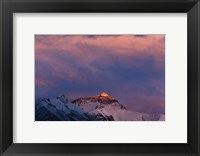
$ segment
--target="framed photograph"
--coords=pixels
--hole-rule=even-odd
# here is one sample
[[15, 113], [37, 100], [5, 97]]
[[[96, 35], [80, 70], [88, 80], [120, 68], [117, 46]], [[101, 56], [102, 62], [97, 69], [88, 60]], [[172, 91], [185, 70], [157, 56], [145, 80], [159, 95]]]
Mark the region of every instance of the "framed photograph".
[[199, 80], [200, 76], [198, 71], [200, 58], [199, 51], [200, 2], [196, 0], [191, 1], [183, 0], [176, 1], [166, 0], [145, 1], [129, 0], [96, 0], [92, 1], [50, 0], [0, 0], [0, 63], [0, 111], [0, 151], [1, 155], [131, 155], [179, 155], [183, 156], [190, 155], [200, 155], [200, 134]]

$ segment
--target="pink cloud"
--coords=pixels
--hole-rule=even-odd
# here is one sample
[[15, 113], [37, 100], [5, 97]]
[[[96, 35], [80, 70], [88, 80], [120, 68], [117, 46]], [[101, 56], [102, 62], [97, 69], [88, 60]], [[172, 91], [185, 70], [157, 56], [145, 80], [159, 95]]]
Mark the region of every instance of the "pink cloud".
[[[144, 55], [144, 57], [147, 55], [153, 55], [158, 61], [163, 55], [165, 50], [165, 46], [163, 42], [162, 41], [165, 37], [165, 35], [148, 35], [144, 37], [139, 37], [131, 35], [111, 36], [99, 36], [95, 38], [90, 38], [83, 35], [74, 35], [70, 36], [66, 35], [57, 35], [37, 36], [36, 34], [36, 53], [40, 51], [41, 50], [56, 50], [65, 53], [69, 53], [77, 56], [84, 55], [87, 48], [94, 47], [99, 49], [99, 52], [104, 54], [105, 55], [109, 54], [118, 55], [122, 57], [132, 56], [137, 55]], [[98, 55], [93, 55], [86, 58], [88, 61], [92, 61], [97, 58], [95, 57]]]
[[[40, 70], [41, 61], [44, 65], [45, 63], [44, 71], [39, 71], [40, 75], [36, 79], [36, 86], [45, 87], [51, 83], [44, 80], [62, 79], [73, 84], [73, 82], [79, 82], [84, 85], [88, 83], [101, 85], [102, 81], [101, 77], [99, 78], [98, 72], [102, 76], [108, 78], [113, 77], [110, 72], [103, 69], [104, 65], [112, 70], [112, 67], [118, 67], [119, 64], [127, 69], [129, 66], [139, 70], [143, 69], [145, 73], [145, 70], [153, 70], [164, 71], [165, 51], [165, 45], [164, 43], [165, 35], [148, 35], [141, 37], [131, 35], [111, 36], [98, 36], [93, 38], [82, 35], [74, 35], [70, 36], [66, 35], [35, 35], [35, 55], [38, 62], [37, 70]], [[120, 90], [118, 92], [119, 86], [113, 83], [112, 89], [115, 90], [116, 98], [120, 97], [122, 93], [126, 93], [128, 97], [132, 98], [134, 103], [130, 103], [129, 105], [132, 109], [141, 110], [145, 109], [150, 111], [156, 108], [160, 110], [164, 110], [164, 96], [154, 95], [148, 93], [153, 90], [157, 92], [164, 92], [164, 86], [162, 86], [162, 82], [155, 80], [148, 82], [148, 87], [143, 85], [138, 87], [136, 91], [128, 82], [129, 81], [128, 76], [123, 78], [127, 85], [120, 86]], [[68, 95], [68, 96], [73, 98], [76, 94], [76, 97], [81, 96], [82, 93], [77, 91]], [[150, 68], [148, 68], [148, 60], [152, 61]], [[128, 58], [137, 58], [135, 65], [133, 60]], [[72, 58], [73, 62], [70, 62], [70, 57]], [[82, 71], [82, 67], [87, 70]], [[150, 87], [150, 91], [145, 90]], [[135, 99], [131, 97], [137, 97], [139, 99]], [[95, 80], [95, 83], [89, 82]], [[134, 92], [127, 92], [132, 90]], [[125, 94], [123, 98], [126, 98]], [[48, 72], [46, 76], [44, 75]]]
[[51, 83], [49, 81], [41, 79], [36, 79], [35, 82], [37, 87], [45, 87], [50, 85]]
[[133, 105], [129, 104], [129, 108], [133, 110], [144, 111], [142, 110], [147, 110], [149, 112], [154, 112], [156, 111], [164, 113], [165, 107], [165, 98], [161, 97], [163, 96], [158, 96], [142, 95], [141, 94], [139, 95], [138, 96], [139, 99], [134, 101]]
[[[157, 63], [158, 69], [162, 63], [163, 66], [165, 46], [163, 42], [162, 42], [166, 35], [147, 35], [144, 37], [139, 37], [131, 35], [111, 36], [99, 36], [94, 38], [86, 37], [83, 35], [71, 35], [73, 36], [65, 35], [35, 35], [35, 45], [36, 59], [47, 62], [51, 62], [51, 64], [57, 64], [56, 66], [51, 66], [54, 68], [58, 68], [59, 64], [52, 58], [41, 54], [41, 51], [47, 53], [51, 52], [62, 53], [65, 55], [70, 55], [77, 58], [77, 64], [80, 64], [87, 68], [94, 73], [96, 72], [96, 68], [91, 65], [97, 61], [102, 62], [106, 65], [107, 64], [111, 64], [110, 58], [111, 56], [124, 57], [138, 56], [143, 57], [143, 59], [147, 58], [152, 56]], [[67, 71], [69, 72], [69, 77], [74, 77], [77, 73], [74, 68], [68, 67]], [[128, 66], [131, 62], [124, 62]], [[98, 49], [98, 52], [95, 50]], [[58, 69], [62, 69], [61, 67]]]
[[151, 80], [151, 86], [153, 89], [161, 94], [164, 94], [165, 91], [163, 87], [165, 85], [159, 80]]

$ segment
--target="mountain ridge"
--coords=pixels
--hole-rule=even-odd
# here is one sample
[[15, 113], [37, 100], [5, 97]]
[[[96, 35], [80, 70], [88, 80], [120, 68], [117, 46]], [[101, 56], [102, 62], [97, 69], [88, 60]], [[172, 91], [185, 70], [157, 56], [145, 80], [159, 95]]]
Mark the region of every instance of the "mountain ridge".
[[65, 95], [61, 94], [54, 98], [44, 98], [37, 101], [36, 100], [35, 113], [35, 117], [36, 121], [47, 121], [45, 120], [54, 121], [52, 120], [61, 121], [164, 121], [165, 119], [165, 115], [163, 114], [151, 114], [133, 111], [129, 110], [124, 106], [116, 99], [111, 96], [105, 92], [103, 92], [95, 96], [86, 97], [78, 98], [74, 100], [71, 101], [66, 98]]
[[100, 107], [103, 103], [104, 104], [119, 105], [122, 109], [126, 109], [127, 111], [127, 108], [120, 103], [118, 103], [120, 102], [105, 92], [103, 92], [95, 96], [87, 97], [79, 98], [71, 101], [71, 103], [78, 104], [80, 106], [82, 106], [88, 102], [93, 102], [91, 103], [98, 102], [99, 102], [99, 105], [96, 107]]

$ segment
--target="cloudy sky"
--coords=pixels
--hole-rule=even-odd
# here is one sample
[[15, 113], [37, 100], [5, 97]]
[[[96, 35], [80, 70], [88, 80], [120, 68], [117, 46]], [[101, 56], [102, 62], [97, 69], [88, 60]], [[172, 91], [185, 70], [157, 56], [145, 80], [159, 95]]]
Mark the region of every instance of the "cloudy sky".
[[36, 98], [45, 97], [54, 97], [61, 93], [66, 95], [71, 100], [76, 98], [96, 95], [102, 92], [106, 92], [112, 96], [129, 109], [137, 111], [152, 113], [165, 113], [165, 35], [35, 35], [35, 92]]

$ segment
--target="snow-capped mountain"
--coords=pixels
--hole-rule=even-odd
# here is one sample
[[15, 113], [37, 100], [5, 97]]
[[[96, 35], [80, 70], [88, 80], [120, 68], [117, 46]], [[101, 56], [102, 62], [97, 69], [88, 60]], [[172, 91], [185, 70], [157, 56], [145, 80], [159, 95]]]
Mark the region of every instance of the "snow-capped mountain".
[[109, 105], [113, 107], [113, 108], [116, 107], [120, 109], [125, 109], [126, 111], [126, 109], [123, 105], [119, 103], [119, 101], [115, 99], [106, 93], [104, 92], [103, 92], [100, 94], [95, 96], [82, 98], [74, 99], [76, 100], [70, 101], [75, 104], [76, 104], [82, 108], [86, 111], [89, 112], [99, 109], [101, 109], [107, 105]]
[[108, 94], [104, 92], [101, 93], [101, 94], [94, 96], [90, 97], [80, 98], [77, 99], [72, 101], [72, 103], [76, 104], [81, 107], [84, 111], [89, 112], [93, 114], [101, 114], [104, 116], [111, 116], [117, 121], [151, 121], [164, 120], [164, 115], [162, 114], [151, 114], [143, 113], [127, 110], [127, 108], [120, 103], [119, 102], [119, 101], [115, 99], [111, 96]]
[[36, 101], [35, 112], [35, 120], [38, 121], [92, 121], [113, 120], [113, 118], [109, 116], [104, 116], [100, 114], [96, 115], [86, 112], [80, 107], [76, 105], [71, 103], [68, 99], [66, 99], [64, 95], [60, 95], [55, 98], [44, 98]]
[[71, 102], [67, 99], [66, 99], [64, 95], [59, 95], [59, 96], [55, 98], [43, 99], [37, 101], [36, 104], [36, 112], [35, 110], [36, 120], [39, 121], [49, 120], [52, 121], [52, 120], [71, 121], [114, 121], [112, 120], [119, 121], [152, 121], [165, 120], [165, 115], [161, 114], [151, 114], [143, 113], [127, 110], [128, 109], [124, 106], [117, 100], [108, 94], [104, 92], [103, 92], [98, 95], [89, 97], [87, 97], [79, 98], [71, 101]]

